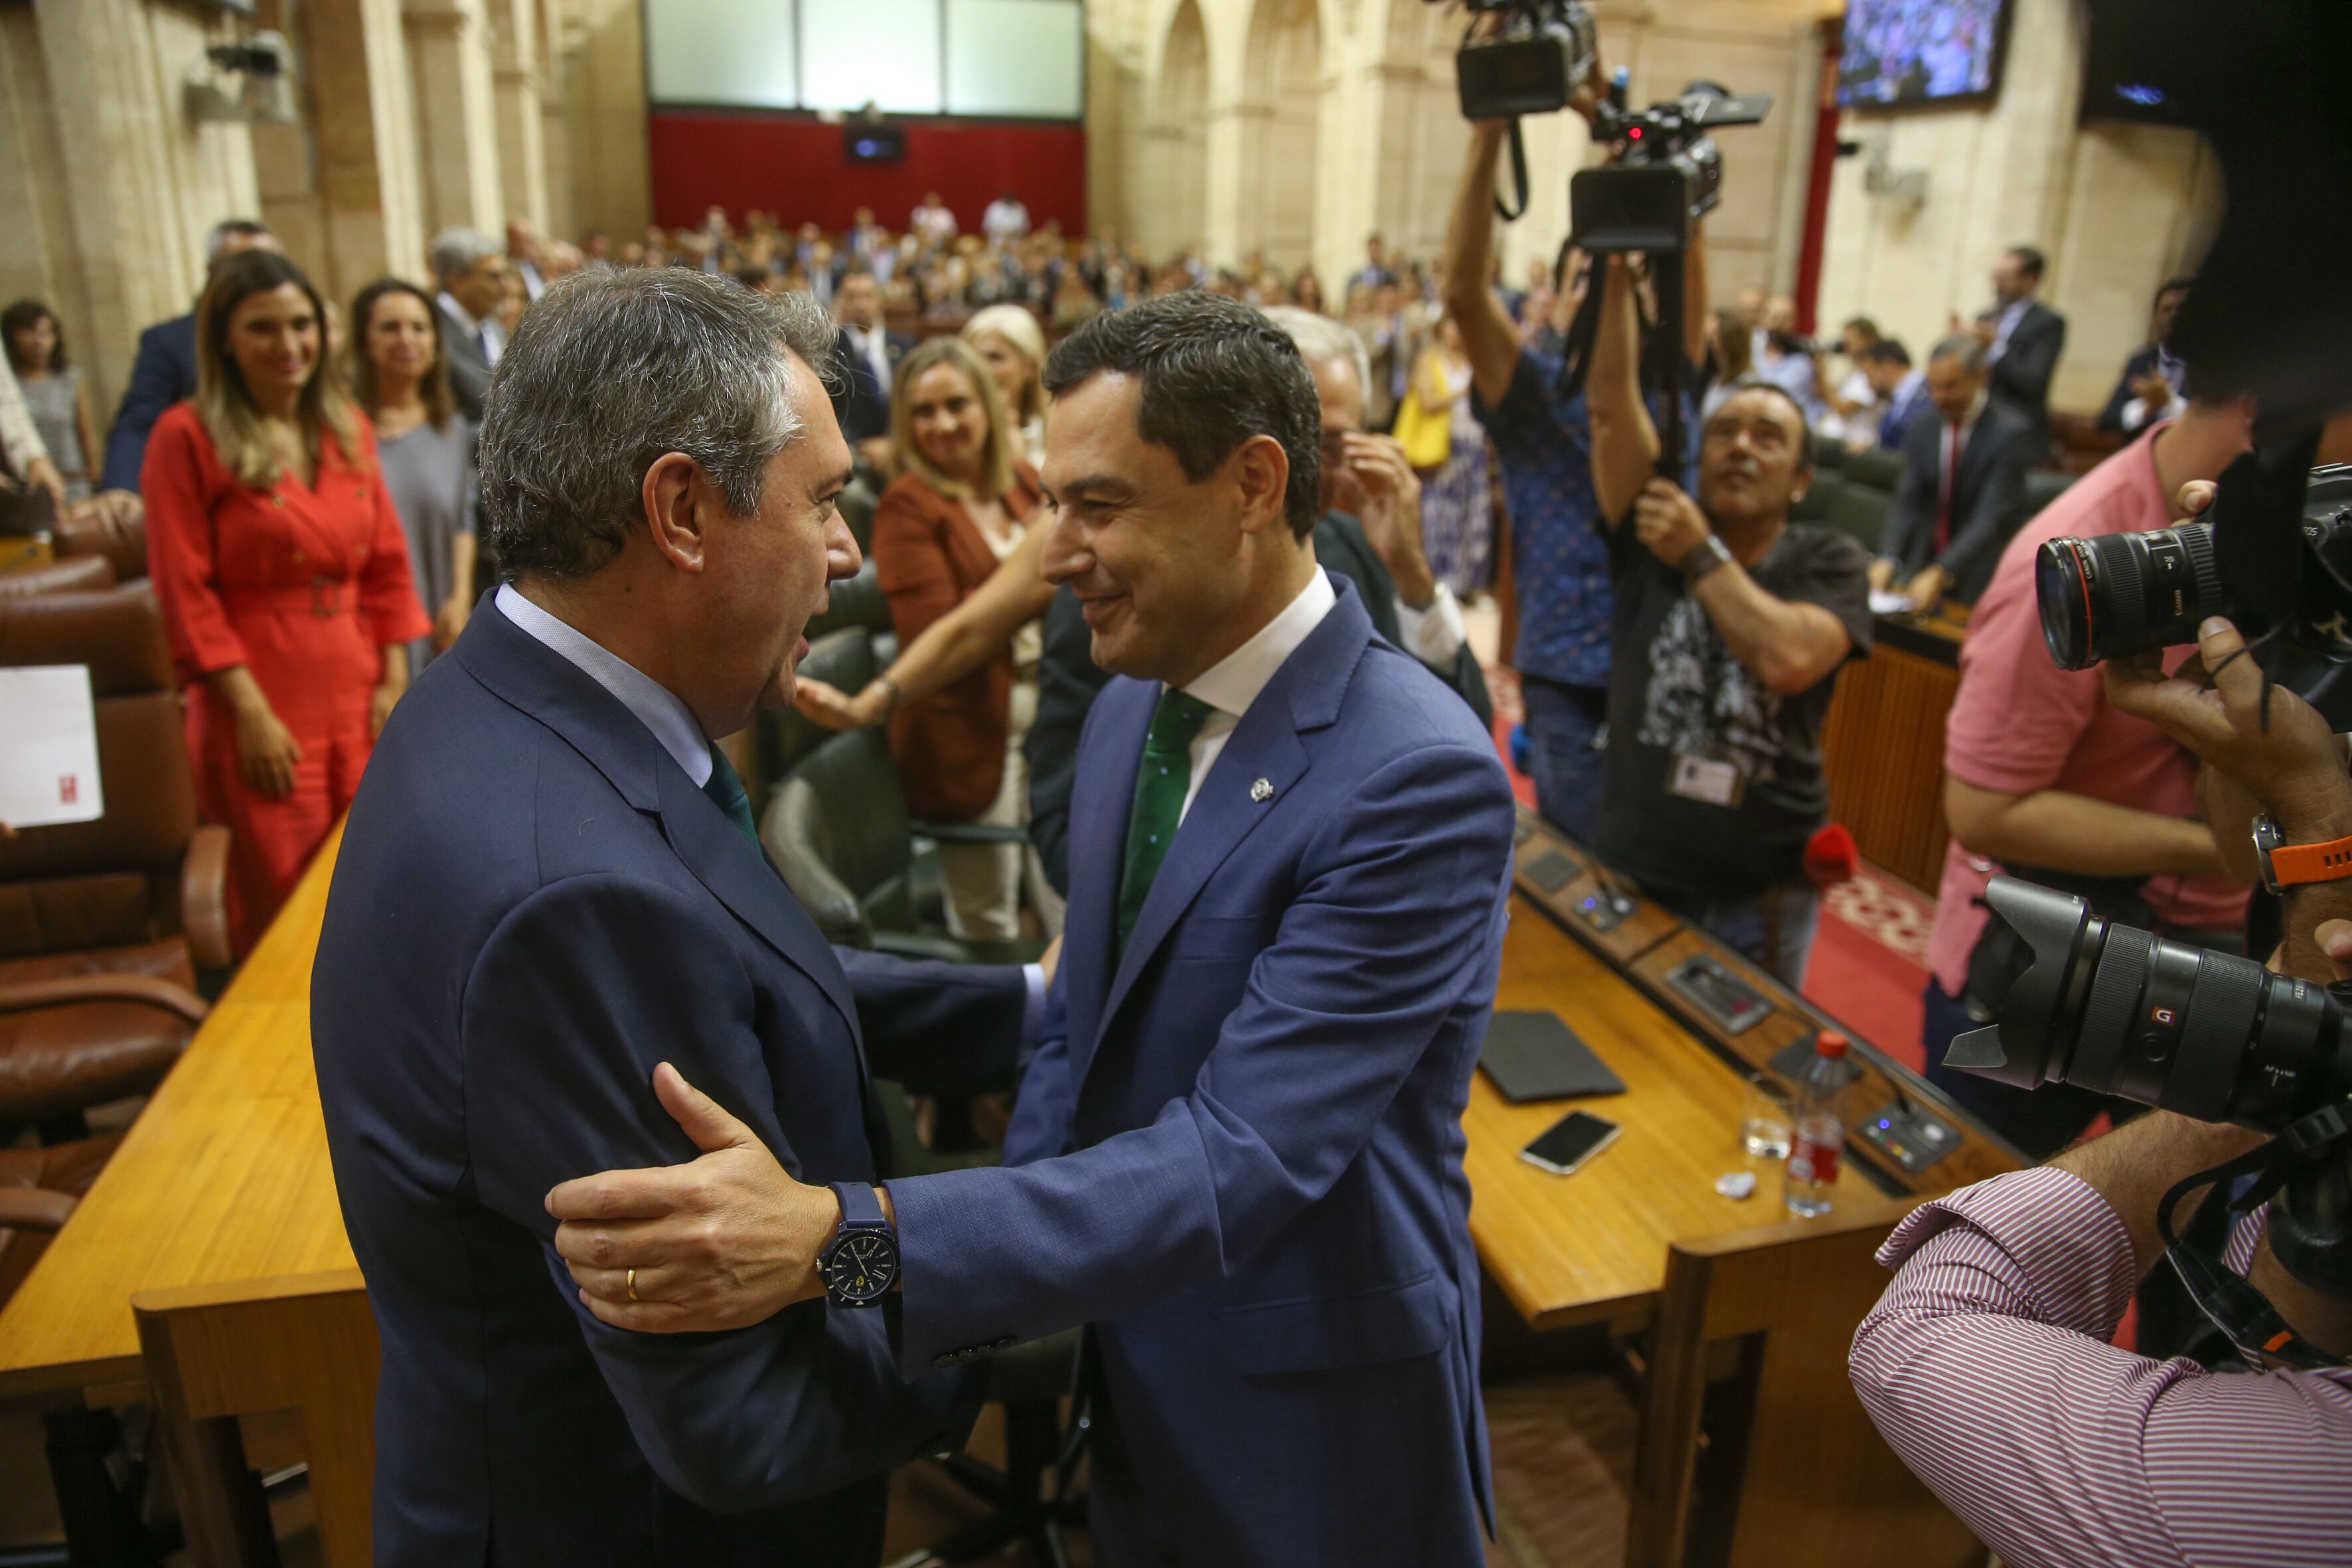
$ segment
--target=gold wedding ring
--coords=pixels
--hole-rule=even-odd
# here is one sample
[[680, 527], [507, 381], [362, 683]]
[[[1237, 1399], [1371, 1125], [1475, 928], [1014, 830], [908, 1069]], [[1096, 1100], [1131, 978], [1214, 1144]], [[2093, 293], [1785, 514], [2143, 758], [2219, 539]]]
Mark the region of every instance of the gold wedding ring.
[[629, 1300], [633, 1302], [640, 1301], [635, 1284], [636, 1270], [632, 1268], [625, 1271], [626, 1293]]

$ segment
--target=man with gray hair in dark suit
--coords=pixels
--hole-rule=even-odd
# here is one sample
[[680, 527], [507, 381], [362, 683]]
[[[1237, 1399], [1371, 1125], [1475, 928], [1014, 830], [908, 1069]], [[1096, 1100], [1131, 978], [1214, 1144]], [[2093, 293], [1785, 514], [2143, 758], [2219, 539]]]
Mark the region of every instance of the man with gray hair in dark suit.
[[1873, 588], [1899, 590], [1923, 609], [1946, 597], [1972, 604], [1988, 584], [2003, 547], [2025, 520], [2024, 478], [2042, 440], [2025, 416], [1989, 394], [1987, 350], [1975, 335], [1958, 332], [1938, 343], [1928, 360], [1925, 385], [1934, 417], [1913, 417], [1904, 437], [1904, 467], [1885, 523], [1879, 557], [1870, 568]]

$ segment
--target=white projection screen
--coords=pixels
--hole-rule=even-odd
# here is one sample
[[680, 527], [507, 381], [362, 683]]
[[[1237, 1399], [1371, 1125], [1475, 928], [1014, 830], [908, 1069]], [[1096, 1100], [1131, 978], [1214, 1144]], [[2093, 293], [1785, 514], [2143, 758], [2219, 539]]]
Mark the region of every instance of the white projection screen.
[[1083, 8], [1077, 0], [946, 0], [947, 110], [957, 115], [1077, 119], [1083, 116]]
[[856, 110], [872, 100], [886, 113], [1077, 121], [1084, 117], [1085, 37], [1082, 0], [643, 0], [649, 95], [652, 103], [776, 110]]
[[785, 109], [799, 107], [794, 0], [648, 0], [645, 9], [649, 96], [652, 101]]

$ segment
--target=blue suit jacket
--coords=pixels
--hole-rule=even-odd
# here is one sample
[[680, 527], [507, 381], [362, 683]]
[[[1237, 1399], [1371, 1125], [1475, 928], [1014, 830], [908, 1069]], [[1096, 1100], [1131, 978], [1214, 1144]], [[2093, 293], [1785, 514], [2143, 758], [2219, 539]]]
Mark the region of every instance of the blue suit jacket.
[[142, 333], [130, 379], [110, 431], [100, 489], [138, 491], [146, 445], [155, 422], [173, 405], [194, 394], [198, 374], [195, 318], [192, 314], [151, 326]]
[[848, 974], [778, 877], [629, 711], [583, 673], [515, 627], [486, 599], [455, 648], [417, 680], [385, 729], [353, 805], [330, 897], [311, 986], [315, 1055], [340, 1198], [381, 1331], [374, 1524], [379, 1568], [477, 1563], [874, 1563], [879, 1552], [885, 1469], [912, 1455], [960, 1445], [981, 1397], [967, 1376], [902, 1377], [891, 1356], [887, 1310], [837, 1310], [807, 1301], [739, 1332], [668, 1336], [614, 1331], [586, 1313], [553, 1250], [544, 1195], [555, 1182], [606, 1169], [678, 1163], [697, 1152], [651, 1094], [650, 1069], [665, 1058], [742, 1120], [803, 1181], [872, 1179], [880, 1146], [863, 1046], [884, 1071], [929, 1087], [1010, 1078], [1026, 991], [1018, 970], [900, 964], [862, 954]]
[[1096, 1521], [1111, 1561], [1214, 1564], [1477, 1565], [1487, 1471], [1477, 1376], [1479, 1274], [1470, 1237], [1460, 1120], [1496, 983], [1513, 826], [1512, 797], [1492, 742], [1461, 699], [1410, 657], [1378, 640], [1353, 587], [1337, 579], [1339, 601], [1245, 713], [1204, 780], [1121, 952], [1114, 944], [1117, 885], [1142, 741], [1160, 690], [1155, 683], [1113, 680], [1087, 721], [1071, 812], [1069, 919], [1043, 1044], [1021, 1088], [1003, 1168], [892, 1183], [903, 1260], [902, 1363], [928, 1366], [1087, 1321], [1108, 1406], [1094, 1472]]

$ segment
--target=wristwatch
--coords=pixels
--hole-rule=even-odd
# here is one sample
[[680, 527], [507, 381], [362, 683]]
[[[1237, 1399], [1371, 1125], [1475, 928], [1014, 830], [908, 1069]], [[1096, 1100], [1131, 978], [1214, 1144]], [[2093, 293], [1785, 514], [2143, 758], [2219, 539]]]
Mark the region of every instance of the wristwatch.
[[2290, 886], [2352, 879], [2352, 836], [2310, 845], [2286, 845], [2282, 828], [2265, 813], [2253, 817], [2252, 838], [2263, 887], [2275, 896]]
[[832, 1240], [818, 1256], [817, 1268], [832, 1305], [859, 1309], [877, 1305], [896, 1283], [900, 1260], [896, 1240], [873, 1186], [859, 1183], [837, 1183], [831, 1185], [841, 1205], [842, 1217]]
[[1695, 584], [1719, 567], [1732, 563], [1735, 558], [1719, 535], [1710, 532], [1705, 539], [1692, 548], [1677, 564], [1677, 569], [1686, 584]]

